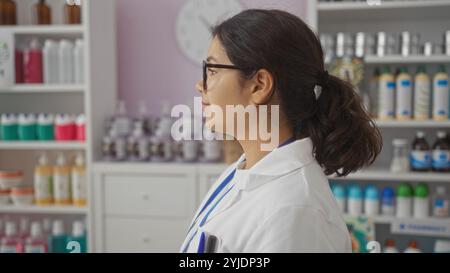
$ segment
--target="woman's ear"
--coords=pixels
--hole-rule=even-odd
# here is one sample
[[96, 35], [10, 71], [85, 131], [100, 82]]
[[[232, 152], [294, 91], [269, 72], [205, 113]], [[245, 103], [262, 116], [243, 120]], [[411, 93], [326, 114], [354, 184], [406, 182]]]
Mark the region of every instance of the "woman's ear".
[[254, 76], [252, 77], [250, 86], [251, 88], [250, 102], [257, 105], [266, 104], [269, 102], [274, 92], [273, 87], [274, 86], [273, 81], [273, 77], [271, 73], [265, 69], [261, 69], [256, 72]]

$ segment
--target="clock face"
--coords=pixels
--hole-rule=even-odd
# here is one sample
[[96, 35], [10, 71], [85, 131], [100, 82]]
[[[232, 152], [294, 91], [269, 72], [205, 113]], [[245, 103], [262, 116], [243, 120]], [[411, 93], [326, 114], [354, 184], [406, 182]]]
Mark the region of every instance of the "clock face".
[[197, 64], [201, 64], [207, 53], [211, 36], [210, 30], [214, 25], [238, 13], [242, 10], [242, 7], [237, 0], [186, 0], [178, 15], [176, 23], [176, 36], [178, 44], [180, 48], [186, 57]]

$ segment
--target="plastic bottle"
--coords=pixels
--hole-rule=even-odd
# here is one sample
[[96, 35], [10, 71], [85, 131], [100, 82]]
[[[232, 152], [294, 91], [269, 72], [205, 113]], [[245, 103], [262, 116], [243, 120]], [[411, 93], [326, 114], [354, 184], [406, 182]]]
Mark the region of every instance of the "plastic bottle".
[[80, 84], [84, 83], [84, 43], [82, 39], [77, 39], [75, 43], [74, 52], [74, 65], [75, 83]]
[[394, 216], [395, 212], [395, 194], [394, 190], [390, 187], [385, 187], [383, 190], [381, 200], [381, 214], [385, 216]]
[[349, 215], [356, 216], [358, 216], [362, 214], [362, 197], [363, 199], [361, 188], [357, 185], [352, 185], [349, 190], [348, 199], [348, 211]]
[[391, 172], [408, 172], [409, 170], [410, 165], [408, 153], [408, 140], [406, 139], [394, 139], [392, 142], [394, 149], [393, 153], [394, 152], [390, 168]]
[[80, 114], [77, 118], [75, 123], [76, 123], [75, 139], [78, 141], [85, 141], [86, 139], [86, 118], [84, 114]]
[[73, 117], [67, 114], [57, 114], [55, 120], [55, 140], [60, 141], [67, 141], [74, 140], [76, 137], [76, 126], [75, 121]]
[[385, 247], [384, 248], [383, 253], [399, 253], [398, 249], [396, 248], [395, 241], [391, 239], [387, 239], [385, 243]]
[[413, 240], [409, 242], [408, 246], [405, 250], [404, 253], [422, 253], [422, 252], [419, 248], [417, 242], [414, 240]]
[[53, 168], [49, 164], [48, 158], [46, 154], [42, 154], [38, 160], [38, 164], [35, 168], [34, 177], [35, 201], [37, 205], [49, 205], [53, 203]]
[[43, 54], [44, 76], [44, 82], [47, 84], [55, 84], [59, 83], [59, 50], [58, 43], [50, 39], [46, 39], [44, 43]]
[[343, 186], [336, 184], [335, 183], [332, 187], [332, 191], [335, 198], [340, 208], [342, 213], [345, 213], [346, 209], [346, 196], [345, 189]]
[[397, 195], [396, 202], [397, 204], [396, 217], [403, 218], [407, 218], [412, 216], [412, 204], [413, 206], [412, 200], [413, 192], [412, 188], [409, 184], [403, 183], [397, 189]]
[[19, 124], [18, 129], [19, 139], [23, 141], [30, 141], [37, 140], [37, 125], [35, 116], [32, 114], [20, 114], [19, 117]]
[[379, 68], [376, 68], [369, 82], [369, 94], [370, 108], [369, 106], [370, 112], [372, 117], [377, 117], [378, 111], [378, 96], [379, 88], [380, 72]]
[[25, 244], [25, 253], [47, 253], [48, 251], [48, 246], [45, 238], [42, 231], [41, 224], [38, 222], [32, 222], [30, 236], [26, 239]]
[[47, 25], [52, 23], [51, 8], [46, 4], [45, 0], [40, 0], [35, 4], [33, 8], [33, 23], [37, 25]]
[[47, 218], [42, 219], [42, 230], [43, 236], [47, 238], [51, 235], [52, 230], [52, 223], [51, 219], [46, 217]]
[[57, 156], [56, 165], [54, 168], [54, 180], [53, 178], [54, 186], [53, 185], [54, 193], [54, 200], [55, 204], [60, 205], [68, 205], [72, 204], [70, 186], [70, 168], [67, 163], [67, 161], [63, 153], [61, 153]]
[[414, 193], [413, 218], [425, 218], [429, 217], [429, 190], [427, 185], [423, 183], [419, 183], [416, 187], [415, 186]]
[[1, 115], [0, 126], [1, 129], [0, 134], [0, 138], [4, 141], [14, 141], [19, 139], [18, 130], [18, 122], [16, 116], [13, 114], [3, 114]]
[[432, 157], [432, 167], [433, 171], [440, 172], [446, 172], [450, 171], [450, 165], [449, 167], [450, 157], [450, 143], [448, 142], [448, 138], [446, 132], [444, 131], [438, 131], [437, 134], [437, 139], [435, 143], [433, 144]]
[[443, 186], [439, 186], [436, 188], [436, 192], [433, 197], [433, 216], [436, 217], [442, 218], [449, 217], [449, 210], [450, 202], [449, 197], [446, 192], [446, 188]]
[[87, 203], [87, 190], [86, 169], [83, 155], [81, 153], [77, 153], [75, 160], [75, 166], [72, 167], [72, 175], [71, 179], [72, 187], [72, 198], [74, 206], [85, 206]]
[[35, 37], [31, 42], [29, 48], [24, 51], [24, 83], [43, 83], [43, 54], [38, 40]]
[[81, 253], [86, 253], [87, 247], [86, 242], [87, 244], [86, 233], [85, 235], [84, 225], [82, 221], [75, 221], [74, 220], [73, 225], [72, 235], [69, 237], [67, 242], [74, 241], [79, 243], [80, 245], [80, 249]]
[[414, 140], [412, 144], [412, 149], [410, 157], [410, 165], [412, 171], [420, 171], [422, 172], [431, 170], [431, 151], [430, 147], [425, 138], [426, 134], [422, 131], [418, 131]]
[[378, 103], [378, 118], [381, 120], [389, 120], [394, 118], [395, 113], [394, 109], [395, 89], [395, 84], [394, 75], [390, 71], [389, 67], [384, 67], [381, 74], [379, 82]]
[[427, 120], [430, 118], [431, 100], [431, 82], [424, 65], [420, 65], [418, 69], [415, 77], [414, 106], [414, 120]]
[[144, 133], [143, 123], [140, 121], [135, 121], [134, 125], [134, 129], [131, 135], [129, 136], [127, 141], [128, 159], [132, 161], [147, 161], [150, 157], [150, 142], [148, 138]]
[[19, 230], [18, 235], [20, 239], [24, 241], [29, 237], [30, 233], [30, 222], [28, 218], [24, 217], [21, 217], [19, 223]]
[[0, 20], [0, 25], [16, 25], [17, 23], [17, 16], [16, 5], [14, 1], [12, 0], [0, 0], [0, 15], [1, 13]]
[[102, 140], [102, 157], [104, 161], [108, 161], [110, 162], [115, 160], [115, 144], [112, 138], [109, 133], [109, 135], [105, 135]]
[[49, 251], [52, 253], [64, 253], [66, 252], [66, 248], [67, 236], [64, 231], [64, 224], [62, 220], [56, 220], [54, 221], [53, 222], [52, 229], [52, 233], [48, 240], [49, 247]]
[[6, 222], [5, 227], [5, 236], [1, 239], [0, 246], [0, 252], [3, 253], [19, 253], [23, 252], [23, 243], [21, 239], [17, 236], [17, 232], [15, 223], [13, 222]]
[[58, 60], [59, 58], [59, 83], [64, 84], [70, 84], [74, 83], [74, 46], [72, 42], [68, 40], [64, 39], [59, 42]]
[[413, 94], [412, 79], [406, 67], [402, 67], [398, 76], [397, 75], [396, 84], [397, 88], [396, 93], [396, 118], [399, 120], [407, 120], [411, 119], [412, 113], [412, 102]]
[[437, 121], [447, 120], [449, 117], [449, 78], [444, 65], [440, 65], [439, 68], [438, 73], [434, 76], [433, 81], [433, 119]]
[[15, 52], [15, 62], [14, 60], [15, 66], [15, 79], [16, 83], [21, 84], [19, 83], [24, 83], [24, 66], [23, 68], [24, 60], [24, 50], [22, 46], [18, 45], [16, 45]]
[[373, 185], [368, 185], [365, 190], [365, 194], [364, 205], [365, 214], [370, 216], [374, 216], [379, 214], [379, 207], [380, 205], [378, 191], [377, 187]]
[[113, 149], [112, 155], [114, 156], [113, 161], [122, 161], [126, 160], [127, 156], [127, 140], [125, 136], [123, 136], [119, 135], [116, 131], [114, 127], [110, 132], [111, 142], [112, 140], [113, 146], [112, 146], [114, 150]]
[[64, 8], [64, 18], [65, 24], [81, 24], [81, 1], [79, 0], [67, 0], [65, 5]]
[[132, 122], [130, 118], [128, 117], [126, 109], [125, 102], [121, 99], [118, 103], [116, 110], [116, 113], [114, 117], [114, 122], [113, 127], [115, 131], [113, 132], [119, 136], [124, 137], [128, 136], [131, 132], [132, 128]]
[[139, 114], [136, 121], [142, 124], [140, 125], [143, 129], [143, 131], [144, 135], [148, 136], [151, 135], [152, 131], [152, 126], [150, 118], [148, 115], [147, 107], [145, 101], [140, 101], [139, 104]]
[[54, 119], [53, 115], [48, 114], [48, 115], [42, 113], [38, 116], [37, 135], [38, 139], [42, 141], [49, 141], [54, 140]]

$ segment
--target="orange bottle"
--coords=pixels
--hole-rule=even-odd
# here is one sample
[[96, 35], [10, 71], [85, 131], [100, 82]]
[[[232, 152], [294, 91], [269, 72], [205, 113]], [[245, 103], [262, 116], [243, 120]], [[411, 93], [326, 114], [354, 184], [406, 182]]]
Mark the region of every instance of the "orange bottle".
[[17, 24], [16, 17], [16, 5], [14, 1], [12, 0], [0, 0], [0, 25], [15, 25]]
[[37, 25], [47, 25], [52, 23], [51, 12], [51, 7], [47, 5], [45, 0], [39, 0], [39, 2], [38, 3], [34, 5], [33, 12], [34, 16], [33, 17], [33, 23]]

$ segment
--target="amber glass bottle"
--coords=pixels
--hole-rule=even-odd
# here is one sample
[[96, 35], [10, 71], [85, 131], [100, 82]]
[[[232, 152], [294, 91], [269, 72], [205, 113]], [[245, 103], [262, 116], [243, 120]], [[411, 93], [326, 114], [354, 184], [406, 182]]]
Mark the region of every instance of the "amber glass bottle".
[[80, 1], [71, 0], [67, 1], [64, 7], [65, 23], [68, 24], [81, 24], [81, 8]]
[[37, 25], [47, 25], [52, 23], [51, 12], [51, 7], [47, 5], [45, 0], [39, 0], [37, 4], [34, 5], [33, 12], [33, 23]]
[[16, 5], [14, 1], [12, 0], [0, 0], [0, 25], [15, 25], [17, 24], [16, 17]]

